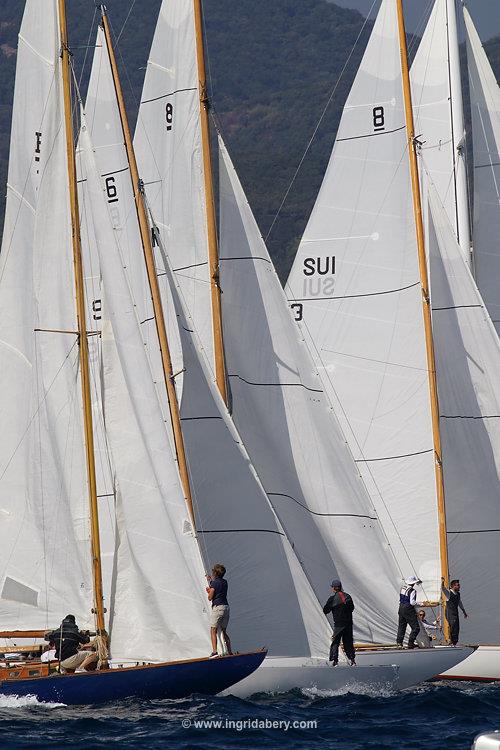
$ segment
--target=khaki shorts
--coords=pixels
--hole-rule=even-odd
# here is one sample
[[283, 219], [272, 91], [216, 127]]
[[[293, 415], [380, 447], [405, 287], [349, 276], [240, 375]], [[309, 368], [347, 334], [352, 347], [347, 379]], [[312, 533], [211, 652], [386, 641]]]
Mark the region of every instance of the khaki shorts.
[[227, 628], [229, 620], [230, 610], [229, 605], [219, 605], [211, 608], [210, 625], [213, 628], [217, 627], [223, 630]]
[[97, 661], [98, 654], [91, 651], [80, 651], [73, 655], [74, 656], [69, 657], [61, 662], [61, 667], [65, 669], [71, 669], [71, 670], [79, 668], [88, 656], [93, 655]]

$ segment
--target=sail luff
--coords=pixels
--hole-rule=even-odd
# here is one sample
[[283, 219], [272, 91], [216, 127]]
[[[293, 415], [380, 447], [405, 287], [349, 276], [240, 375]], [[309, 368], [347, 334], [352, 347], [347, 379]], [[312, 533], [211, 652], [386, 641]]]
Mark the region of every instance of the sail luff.
[[228, 400], [223, 338], [221, 294], [219, 275], [219, 253], [213, 187], [212, 160], [209, 119], [209, 103], [207, 87], [203, 30], [203, 18], [201, 0], [194, 0], [194, 13], [200, 105], [200, 119], [203, 157], [205, 194], [206, 198], [206, 212], [208, 239], [208, 253], [211, 296], [215, 376], [218, 388], [226, 405]]
[[172, 364], [161, 297], [156, 269], [149, 225], [144, 202], [135, 154], [130, 131], [109, 25], [105, 7], [101, 6], [103, 27], [115, 89], [133, 188], [142, 245], [152, 300], [155, 322], [161, 355], [163, 373], [167, 395], [180, 476], [191, 521], [195, 529], [193, 502], [180, 417], [179, 406], [175, 387]]
[[[446, 519], [444, 486], [437, 386], [434, 345], [433, 339], [428, 275], [418, 165], [415, 137], [406, 34], [402, 0], [397, 0], [397, 10], [401, 57], [401, 65], [404, 101], [413, 201], [415, 223], [422, 294], [422, 299], [431, 411], [435, 461], [435, 470], [438, 510], [439, 542], [442, 578], [448, 586], [448, 554], [446, 532]], [[444, 626], [445, 637], [449, 639], [449, 625], [445, 619]]]
[[71, 88], [71, 59], [69, 51], [65, 0], [59, 0], [59, 16], [61, 47], [61, 57], [67, 158], [72, 235], [74, 273], [78, 334], [84, 425], [90, 517], [94, 600], [95, 615], [98, 633], [105, 631], [99, 526], [94, 444], [88, 344], [86, 326], [85, 301], [81, 244], [74, 134], [73, 130]]

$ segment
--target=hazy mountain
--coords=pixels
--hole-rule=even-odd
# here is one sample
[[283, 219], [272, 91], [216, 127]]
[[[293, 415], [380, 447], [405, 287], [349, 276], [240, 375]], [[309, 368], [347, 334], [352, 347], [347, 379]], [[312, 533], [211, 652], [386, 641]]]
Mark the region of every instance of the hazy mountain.
[[[359, 13], [321, 0], [241, 0], [236, 4], [230, 0], [205, 0], [209, 66], [213, 91], [213, 108], [262, 231], [266, 235], [333, 89], [335, 93], [269, 239], [269, 246], [281, 275], [285, 274], [304, 228], [328, 160], [342, 108], [364, 49], [371, 25], [367, 24], [365, 31], [346, 65], [350, 53], [364, 21]], [[161, 0], [144, 0], [136, 4], [122, 32], [122, 26], [131, 5], [130, 0], [108, 0], [107, 5], [116, 36], [120, 35], [119, 49], [123, 81], [132, 120], [136, 112], [146, 60]], [[17, 0], [2, 0], [0, 4], [0, 179], [2, 200], [0, 210], [3, 214], [13, 85], [15, 68], [17, 35], [24, 4]], [[76, 69], [85, 82], [92, 50], [85, 48], [93, 39], [93, 3], [68, 0], [70, 34]], [[496, 70], [500, 72], [500, 38], [486, 46]]]

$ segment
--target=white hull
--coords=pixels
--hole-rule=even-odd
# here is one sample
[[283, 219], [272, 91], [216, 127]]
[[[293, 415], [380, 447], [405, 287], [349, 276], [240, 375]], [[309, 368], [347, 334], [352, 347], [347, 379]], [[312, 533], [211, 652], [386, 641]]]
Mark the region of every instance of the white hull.
[[247, 678], [230, 688], [225, 694], [229, 694], [244, 697], [260, 692], [287, 692], [295, 688], [322, 690], [337, 692], [351, 691], [356, 692], [373, 689], [379, 692], [383, 690], [394, 691], [420, 683], [435, 675], [437, 669], [442, 670], [449, 668], [472, 653], [472, 647], [455, 648], [444, 647], [442, 648], [406, 650], [402, 651], [393, 649], [376, 650], [356, 653], [357, 667], [352, 667], [342, 664], [334, 668], [325, 660], [310, 658], [267, 657], [259, 669]]
[[490, 682], [491, 681], [500, 681], [500, 645], [480, 645], [469, 657], [452, 668], [447, 671], [443, 671], [438, 675], [439, 679], [447, 679]]

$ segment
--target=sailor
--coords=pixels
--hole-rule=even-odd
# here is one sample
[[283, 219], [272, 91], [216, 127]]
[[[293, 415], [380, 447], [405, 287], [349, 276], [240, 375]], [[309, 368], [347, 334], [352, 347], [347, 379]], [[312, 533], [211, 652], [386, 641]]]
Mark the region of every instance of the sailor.
[[405, 579], [405, 584], [400, 591], [399, 617], [397, 637], [397, 645], [402, 648], [407, 626], [409, 625], [411, 630], [408, 642], [408, 648], [412, 650], [415, 646], [415, 641], [420, 631], [420, 627], [415, 607], [417, 602], [416, 590], [414, 589], [415, 585], [421, 584], [421, 580], [414, 576]]
[[442, 577], [442, 592], [447, 600], [446, 604], [445, 615], [450, 627], [450, 640], [453, 647], [458, 643], [460, 626], [458, 609], [461, 609], [466, 620], [468, 616], [464, 608], [460, 594], [460, 583], [458, 579], [452, 579], [449, 589], [445, 587], [445, 579]]
[[55, 644], [55, 657], [60, 661], [60, 665], [63, 670], [68, 673], [74, 673], [77, 668], [81, 668], [87, 671], [91, 671], [96, 668], [98, 659], [98, 653], [90, 650], [92, 646], [89, 635], [79, 630], [74, 615], [68, 614], [63, 620], [59, 628], [45, 635], [44, 639], [50, 643]]
[[329, 658], [333, 666], [337, 666], [338, 660], [339, 647], [341, 642], [347, 657], [350, 661], [351, 666], [355, 666], [355, 650], [353, 642], [353, 620], [352, 615], [354, 608], [353, 600], [350, 595], [342, 590], [342, 585], [340, 580], [336, 579], [330, 584], [334, 593], [330, 596], [323, 609], [325, 615], [332, 613], [334, 628], [333, 632]]
[[230, 612], [227, 598], [228, 584], [224, 577], [226, 570], [225, 566], [221, 564], [215, 564], [212, 570], [212, 575], [207, 575], [206, 578], [208, 584], [206, 588], [208, 598], [212, 605], [210, 620], [212, 649], [211, 658], [218, 657], [217, 646], [217, 637], [218, 631], [221, 631], [223, 641], [227, 650], [227, 654], [232, 654], [231, 642], [227, 630], [229, 620]]
[[418, 618], [420, 630], [416, 640], [418, 646], [424, 648], [428, 648], [432, 646], [432, 640], [436, 638], [436, 635], [440, 627], [439, 621], [437, 618], [432, 624], [427, 620], [425, 611], [422, 609], [418, 611]]

